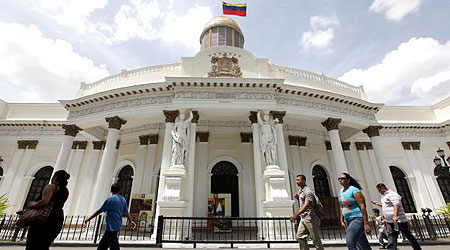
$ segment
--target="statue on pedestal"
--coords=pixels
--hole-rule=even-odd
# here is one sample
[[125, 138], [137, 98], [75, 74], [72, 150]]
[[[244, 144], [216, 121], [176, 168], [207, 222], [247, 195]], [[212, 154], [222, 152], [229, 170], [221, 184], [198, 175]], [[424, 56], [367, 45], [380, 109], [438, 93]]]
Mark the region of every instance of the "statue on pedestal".
[[260, 136], [260, 146], [264, 156], [266, 166], [276, 165], [277, 159], [277, 153], [276, 148], [277, 140], [276, 135], [275, 126], [278, 122], [278, 118], [272, 121], [269, 120], [269, 115], [265, 114], [263, 119], [261, 116], [261, 111], [259, 110], [257, 115], [258, 123], [261, 129]]
[[185, 114], [181, 113], [179, 116], [179, 120], [175, 123], [173, 128], [171, 132], [173, 142], [172, 147], [172, 151], [171, 166], [178, 165], [184, 165], [186, 157], [186, 152], [188, 148], [189, 143], [190, 129], [189, 125], [193, 117], [193, 112], [189, 110], [189, 118], [185, 120]]

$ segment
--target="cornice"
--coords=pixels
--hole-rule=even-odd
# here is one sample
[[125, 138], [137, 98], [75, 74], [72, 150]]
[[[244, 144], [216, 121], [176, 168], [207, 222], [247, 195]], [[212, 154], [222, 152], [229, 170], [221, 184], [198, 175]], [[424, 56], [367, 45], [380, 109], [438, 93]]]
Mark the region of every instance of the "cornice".
[[0, 122], [0, 135], [4, 136], [19, 135], [46, 136], [53, 135], [59, 136], [64, 135], [64, 131], [62, 128], [63, 123], [51, 122]]

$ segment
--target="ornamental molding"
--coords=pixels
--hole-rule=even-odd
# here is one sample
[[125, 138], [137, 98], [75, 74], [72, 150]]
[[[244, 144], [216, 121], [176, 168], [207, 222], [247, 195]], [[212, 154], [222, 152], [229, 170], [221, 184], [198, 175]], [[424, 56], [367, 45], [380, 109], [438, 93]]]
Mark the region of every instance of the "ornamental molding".
[[300, 107], [311, 110], [320, 110], [332, 113], [337, 113], [343, 115], [347, 115], [368, 120], [376, 121], [375, 115], [371, 113], [365, 113], [351, 109], [333, 105], [306, 100], [283, 97], [279, 97], [277, 100], [277, 104], [298, 107]]
[[213, 56], [211, 59], [211, 64], [212, 64], [210, 73], [209, 71], [208, 73], [208, 77], [241, 77], [242, 75], [239, 64], [239, 60], [235, 57], [234, 56], [228, 57], [228, 53], [223, 53], [223, 57], [219, 57]]
[[322, 136], [327, 136], [328, 134], [327, 132], [321, 129], [315, 129], [298, 125], [290, 124], [285, 124], [283, 125], [287, 132], [288, 131], [295, 131], [302, 132], [308, 134], [312, 134]]
[[90, 107], [82, 108], [78, 110], [70, 111], [69, 114], [68, 119], [80, 118], [88, 116], [94, 114], [99, 114], [104, 113], [110, 111], [116, 111], [121, 109], [125, 109], [141, 107], [152, 105], [159, 105], [168, 104], [172, 103], [173, 93], [164, 93], [166, 94], [148, 96], [145, 98], [124, 100], [107, 103]]
[[450, 131], [443, 131], [438, 129], [434, 130], [433, 129], [429, 130], [428, 129], [410, 130], [409, 129], [403, 130], [393, 130], [382, 128], [384, 129], [380, 131], [380, 136], [383, 137], [396, 137], [407, 138], [428, 137], [444, 137], [450, 135]]
[[124, 135], [136, 133], [140, 133], [141, 132], [150, 130], [161, 129], [165, 128], [165, 124], [163, 123], [153, 123], [151, 124], [147, 124], [130, 128], [126, 128], [121, 130], [121, 134]]
[[175, 91], [174, 99], [204, 100], [207, 99], [213, 100], [220, 99], [249, 100], [257, 100], [274, 101], [276, 98], [275, 93], [267, 92], [267, 90], [263, 92], [262, 91], [258, 92], [252, 91], [240, 91], [235, 89], [229, 90], [217, 89], [217, 91], [209, 91], [201, 90], [197, 91], [187, 90]]
[[251, 125], [249, 121], [219, 121], [213, 120], [215, 121], [209, 120], [199, 120], [198, 126], [218, 127], [250, 127]]
[[28, 127], [19, 127], [13, 126], [15, 127], [0, 127], [0, 136], [19, 136], [17, 135], [26, 136], [60, 136], [64, 135], [64, 130], [61, 129], [61, 126], [49, 127], [34, 127], [36, 126]]

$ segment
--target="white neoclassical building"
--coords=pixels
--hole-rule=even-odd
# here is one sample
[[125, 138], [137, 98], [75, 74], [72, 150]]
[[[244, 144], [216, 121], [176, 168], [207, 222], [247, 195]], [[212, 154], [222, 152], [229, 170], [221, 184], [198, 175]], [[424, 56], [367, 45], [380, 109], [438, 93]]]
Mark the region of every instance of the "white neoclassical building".
[[122, 184], [122, 194], [129, 200], [144, 195], [157, 202], [147, 208], [157, 215], [208, 216], [208, 201], [212, 193], [225, 196], [228, 215], [240, 217], [259, 216], [291, 216], [294, 204], [292, 194], [296, 188], [294, 179], [297, 174], [305, 174], [308, 183], [330, 208], [335, 205], [338, 188], [337, 176], [343, 172], [348, 172], [362, 183], [364, 195], [370, 200], [380, 199], [374, 186], [381, 182], [401, 193], [406, 212], [419, 212], [422, 207], [438, 208], [450, 201], [450, 178], [446, 167], [435, 168], [434, 160], [438, 147], [449, 152], [450, 140], [450, 97], [431, 106], [411, 107], [399, 107], [369, 102], [362, 87], [357, 87], [321, 74], [275, 65], [265, 58], [258, 58], [244, 48], [244, 37], [238, 25], [230, 18], [216, 17], [206, 25], [200, 37], [201, 50], [194, 57], [183, 57], [173, 64], [153, 66], [124, 71], [89, 84], [82, 83], [75, 98], [54, 103], [7, 103], [0, 100], [0, 154], [2, 158], [0, 192], [8, 195], [11, 204], [10, 213], [20, 210], [28, 201], [36, 198], [54, 171], [64, 169], [71, 174], [69, 186], [70, 196], [64, 211], [70, 215], [85, 215], [95, 210], [108, 195], [110, 185], [116, 181]]

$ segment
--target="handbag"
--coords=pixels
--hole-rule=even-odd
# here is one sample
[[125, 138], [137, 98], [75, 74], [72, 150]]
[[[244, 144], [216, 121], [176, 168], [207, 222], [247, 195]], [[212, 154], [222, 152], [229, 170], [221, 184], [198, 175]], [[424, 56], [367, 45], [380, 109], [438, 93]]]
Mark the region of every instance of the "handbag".
[[54, 205], [54, 201], [50, 202], [45, 206], [37, 208], [28, 208], [23, 211], [20, 215], [18, 220], [16, 221], [16, 225], [20, 227], [26, 227], [34, 225], [45, 224], [48, 222], [48, 219]]

